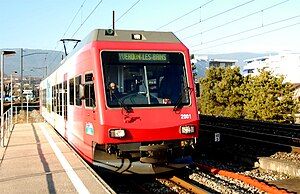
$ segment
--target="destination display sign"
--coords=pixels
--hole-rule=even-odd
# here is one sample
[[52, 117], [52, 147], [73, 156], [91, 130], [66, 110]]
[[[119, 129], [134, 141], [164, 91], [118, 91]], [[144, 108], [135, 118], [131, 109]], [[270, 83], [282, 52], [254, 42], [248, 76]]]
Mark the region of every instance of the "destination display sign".
[[169, 61], [169, 55], [165, 53], [143, 53], [127, 52], [125, 53], [118, 53], [119, 55], [119, 62], [129, 63], [130, 62], [134, 62], [151, 63], [168, 63]]

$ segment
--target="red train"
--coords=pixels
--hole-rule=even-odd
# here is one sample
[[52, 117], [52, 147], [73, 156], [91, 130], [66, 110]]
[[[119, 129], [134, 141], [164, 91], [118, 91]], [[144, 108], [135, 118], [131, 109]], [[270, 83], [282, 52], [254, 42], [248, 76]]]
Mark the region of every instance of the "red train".
[[40, 83], [41, 111], [43, 116], [80, 154], [86, 160], [94, 165], [103, 167], [121, 173], [131, 173], [148, 174], [164, 172], [182, 167], [187, 163], [198, 136], [199, 120], [196, 104], [195, 89], [192, 74], [188, 49], [181, 43], [173, 33], [165, 32], [132, 31], [120, 30], [116, 31], [98, 29], [91, 32], [62, 62], [60, 67]]

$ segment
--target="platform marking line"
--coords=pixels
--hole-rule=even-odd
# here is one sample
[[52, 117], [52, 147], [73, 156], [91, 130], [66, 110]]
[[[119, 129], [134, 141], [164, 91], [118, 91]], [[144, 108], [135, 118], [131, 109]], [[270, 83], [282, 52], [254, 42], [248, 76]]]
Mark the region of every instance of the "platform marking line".
[[40, 125], [40, 127], [44, 135], [48, 141], [54, 152], [59, 161], [66, 172], [69, 178], [73, 184], [76, 189], [78, 193], [82, 193], [86, 194], [90, 193], [84, 184], [73, 169], [58, 147], [43, 125]]

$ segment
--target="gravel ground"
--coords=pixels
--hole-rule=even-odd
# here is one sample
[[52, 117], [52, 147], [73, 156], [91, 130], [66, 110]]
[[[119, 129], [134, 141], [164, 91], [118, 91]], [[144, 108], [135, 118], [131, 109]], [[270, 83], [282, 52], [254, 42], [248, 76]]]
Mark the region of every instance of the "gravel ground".
[[[35, 110], [34, 110], [30, 112], [29, 111], [28, 118], [28, 123], [43, 122], [44, 122], [44, 120], [42, 116], [40, 115], [39, 111]], [[22, 110], [21, 109], [19, 113], [16, 117], [15, 115], [13, 121], [16, 123], [26, 123], [27, 121], [27, 115], [26, 111]]]
[[282, 152], [278, 152], [270, 156], [272, 158], [284, 160], [289, 160], [287, 161], [293, 162], [299, 165], [300, 163], [300, 153], [288, 153]]
[[255, 169], [252, 170], [248, 171], [247, 171], [240, 173], [257, 179], [261, 181], [265, 181], [267, 182], [272, 181], [276, 181], [281, 180], [290, 179], [291, 177], [285, 174], [276, 172], [274, 171], [266, 170], [259, 168]]
[[250, 193], [264, 193], [256, 188], [249, 185], [241, 181], [234, 179], [233, 179], [218, 175], [213, 175], [208, 173], [200, 172], [195, 172], [189, 176], [189, 178], [199, 183], [208, 187], [217, 192], [222, 193], [229, 194]]
[[[256, 179], [260, 181], [266, 182], [282, 180], [290, 179], [291, 177], [285, 174], [276, 172], [274, 171], [266, 170], [259, 168], [253, 168], [245, 167], [245, 164], [237, 162], [227, 161], [208, 160], [204, 160], [200, 162], [200, 163], [215, 167], [219, 169], [227, 170], [248, 176], [249, 176]], [[250, 193], [256, 193], [256, 192], [253, 187], [249, 187]], [[284, 156], [288, 154], [286, 153], [282, 154], [278, 154], [275, 156]], [[223, 177], [219, 175], [216, 176], [220, 176], [219, 178]], [[248, 188], [244, 189], [248, 191]], [[225, 179], [227, 179], [226, 176]]]

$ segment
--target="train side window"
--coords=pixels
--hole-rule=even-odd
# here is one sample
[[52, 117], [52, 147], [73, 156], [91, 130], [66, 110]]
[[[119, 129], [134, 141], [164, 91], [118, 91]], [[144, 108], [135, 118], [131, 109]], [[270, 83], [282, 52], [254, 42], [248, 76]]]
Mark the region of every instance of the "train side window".
[[46, 89], [44, 89], [40, 92], [43, 92], [41, 94], [41, 98], [42, 106], [45, 107], [46, 107]]
[[52, 111], [53, 112], [54, 112], [55, 100], [55, 86], [52, 86], [52, 109], [51, 107]]
[[59, 101], [58, 96], [58, 85], [59, 84], [55, 85], [55, 94], [54, 92], [55, 97], [54, 112], [58, 114], [59, 110], [57, 109], [59, 108], [58, 105], [58, 99]]
[[46, 94], [46, 93], [47, 92], [45, 88], [43, 91], [43, 101], [44, 107], [47, 107]]
[[63, 104], [64, 118], [67, 119], [67, 81], [66, 79], [63, 83], [63, 97], [64, 103]]
[[63, 91], [62, 90], [62, 84], [61, 82], [58, 86], [58, 114], [62, 116], [62, 95]]
[[82, 101], [80, 97], [80, 90], [79, 92], [80, 88], [81, 80], [81, 76], [82, 75], [78, 76], [75, 78], [75, 93], [76, 99], [75, 97], [76, 104], [77, 106], [81, 106], [82, 105]]
[[85, 103], [86, 107], [94, 107], [95, 105], [95, 95], [93, 79], [93, 74], [91, 73], [89, 73], [85, 75], [85, 82], [84, 89]]
[[69, 103], [70, 105], [74, 105], [74, 78], [73, 78], [69, 80], [69, 91], [70, 89], [69, 94], [70, 102]]

